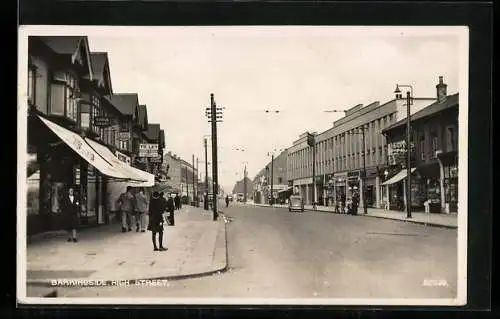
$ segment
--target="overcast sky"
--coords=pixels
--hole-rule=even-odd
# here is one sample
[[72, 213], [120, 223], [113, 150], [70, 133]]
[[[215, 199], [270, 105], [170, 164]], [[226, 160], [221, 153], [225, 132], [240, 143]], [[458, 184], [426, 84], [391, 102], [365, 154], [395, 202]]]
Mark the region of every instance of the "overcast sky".
[[[199, 158], [200, 171], [204, 171], [203, 135], [210, 134], [210, 127], [205, 116], [205, 109], [210, 103], [210, 93], [214, 93], [218, 106], [224, 107], [224, 122], [218, 124], [219, 160], [219, 182], [227, 190], [232, 190], [235, 181], [242, 178], [246, 160], [250, 179], [270, 160], [265, 154], [276, 148], [290, 147], [298, 135], [308, 130], [321, 132], [331, 127], [333, 121], [341, 117], [341, 113], [324, 113], [329, 109], [346, 109], [359, 104], [367, 105], [375, 101], [385, 102], [393, 98], [396, 83], [413, 85], [415, 97], [434, 97], [438, 76], [443, 76], [450, 95], [459, 91], [460, 61], [460, 35], [464, 29], [436, 28], [355, 28], [323, 27], [218, 27], [108, 28], [82, 28], [72, 31], [88, 35], [91, 51], [105, 51], [109, 53], [112, 86], [115, 93], [137, 92], [141, 104], [147, 104], [149, 122], [159, 123], [166, 133], [166, 148], [190, 162], [192, 154]], [[265, 113], [266, 109], [279, 110], [279, 113]], [[237, 152], [234, 148], [244, 148], [246, 152]], [[65, 28], [66, 34], [72, 30]]]

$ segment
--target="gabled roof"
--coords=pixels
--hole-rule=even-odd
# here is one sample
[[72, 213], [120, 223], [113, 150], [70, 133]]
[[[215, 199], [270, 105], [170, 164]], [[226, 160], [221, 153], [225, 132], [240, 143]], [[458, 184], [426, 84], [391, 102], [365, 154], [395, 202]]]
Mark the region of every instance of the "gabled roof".
[[127, 115], [134, 116], [136, 109], [138, 106], [138, 93], [120, 93], [118, 94], [114, 94], [106, 97], [106, 99], [119, 110], [122, 114]]
[[147, 137], [147, 138], [152, 141], [155, 140], [155, 141], [159, 139], [160, 129], [160, 124], [150, 123], [148, 124]]
[[[91, 59], [92, 69], [94, 73], [93, 78], [100, 84], [106, 85], [105, 81], [110, 80], [109, 73], [107, 77], [105, 73], [109, 72], [110, 69], [106, 69], [106, 65], [109, 68], [108, 56], [108, 52], [90, 52]], [[112, 92], [112, 88], [111, 83], [107, 83], [111, 92]]]
[[146, 128], [148, 127], [147, 108], [147, 106], [145, 105], [139, 105], [138, 110], [138, 122], [141, 127]]
[[83, 36], [43, 36], [39, 38], [47, 45], [56, 53], [61, 54], [74, 54], [77, 50], [81, 40], [82, 40]]
[[42, 36], [38, 38], [42, 41], [53, 51], [57, 54], [62, 55], [67, 55], [72, 57], [72, 60], [75, 56], [75, 54], [79, 51], [82, 41], [83, 41], [85, 49], [84, 55], [86, 60], [90, 79], [92, 80], [93, 76], [93, 69], [90, 54], [88, 42], [88, 38], [85, 36]]
[[[455, 93], [457, 94], [447, 96], [445, 100], [441, 102], [436, 101], [436, 102], [426, 107], [412, 115], [410, 119], [412, 123], [413, 122], [429, 117], [458, 105], [458, 101], [459, 93]], [[382, 130], [383, 133], [398, 127], [402, 126], [406, 126], [406, 118], [401, 120]]]

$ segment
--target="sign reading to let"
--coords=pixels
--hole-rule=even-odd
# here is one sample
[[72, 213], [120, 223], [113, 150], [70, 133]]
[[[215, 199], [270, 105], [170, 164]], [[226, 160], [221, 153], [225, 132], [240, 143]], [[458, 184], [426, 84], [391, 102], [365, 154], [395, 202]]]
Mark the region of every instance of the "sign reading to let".
[[153, 158], [158, 157], [158, 144], [140, 144], [139, 147], [139, 157], [149, 157]]

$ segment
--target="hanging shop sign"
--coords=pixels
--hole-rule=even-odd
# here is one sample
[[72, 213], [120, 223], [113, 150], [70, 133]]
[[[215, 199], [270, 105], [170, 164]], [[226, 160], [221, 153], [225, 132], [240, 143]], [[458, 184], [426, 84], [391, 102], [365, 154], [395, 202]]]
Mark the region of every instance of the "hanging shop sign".
[[158, 157], [158, 144], [140, 144], [139, 147], [139, 157]]
[[119, 132], [118, 135], [118, 139], [121, 141], [129, 141], [130, 139], [130, 132], [126, 131], [128, 132]]
[[111, 120], [109, 117], [103, 116], [96, 116], [95, 118], [94, 116], [93, 122], [94, 126], [103, 127], [107, 127], [112, 125]]
[[[403, 163], [405, 163], [406, 159], [406, 155], [407, 151], [406, 142], [405, 140], [402, 140], [394, 142], [388, 144], [388, 156], [389, 164], [392, 165], [397, 165]], [[415, 148], [414, 142], [410, 144], [411, 150], [411, 152], [414, 152]]]

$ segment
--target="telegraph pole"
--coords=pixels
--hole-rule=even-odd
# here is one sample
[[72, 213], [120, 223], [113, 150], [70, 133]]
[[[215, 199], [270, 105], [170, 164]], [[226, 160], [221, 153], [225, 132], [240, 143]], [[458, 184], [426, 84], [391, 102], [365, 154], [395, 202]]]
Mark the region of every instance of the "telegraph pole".
[[193, 207], [195, 204], [195, 198], [196, 194], [195, 189], [195, 157], [193, 153], [192, 155], [192, 172], [193, 188]]
[[246, 166], [245, 164], [244, 171], [244, 203], [248, 202], [247, 201], [247, 173]]
[[186, 177], [186, 194], [188, 195], [186, 195], [188, 203], [187, 203], [189, 206], [189, 189], [188, 185], [189, 187], [188, 174], [188, 165], [189, 165], [186, 161], [185, 179]]
[[366, 153], [365, 134], [365, 127], [363, 124], [362, 131], [363, 153], [363, 168], [362, 185], [363, 203], [363, 213], [366, 214], [368, 213], [366, 201], [366, 188], [365, 184], [366, 178]]
[[406, 129], [407, 161], [407, 178], [406, 197], [407, 201], [406, 206], [407, 218], [412, 218], [411, 209], [411, 148], [410, 141], [411, 143], [410, 132], [410, 121], [411, 113], [410, 111], [411, 95], [410, 91], [407, 91], [407, 108]]
[[207, 203], [209, 189], [208, 186], [208, 168], [207, 149], [207, 140], [205, 137], [204, 142], [205, 160], [205, 191], [207, 195], [205, 199], [204, 197], [204, 206], [205, 210], [208, 210], [208, 201]]
[[274, 154], [273, 152], [271, 159], [271, 180], [270, 201], [270, 202], [271, 207], [274, 203], [273, 185], [273, 174], [274, 158]]
[[313, 204], [313, 208], [316, 208], [316, 190], [315, 161], [316, 158], [315, 153], [316, 148], [315, 137], [313, 134], [308, 133], [307, 138], [307, 143], [312, 149], [313, 156], [312, 171], [312, 176], [313, 182], [312, 180], [313, 190], [313, 201], [312, 199]]
[[213, 197], [213, 221], [217, 220], [218, 216], [217, 206], [218, 194], [218, 181], [217, 166], [218, 162], [217, 155], [217, 122], [222, 122], [222, 108], [217, 108], [213, 93], [210, 94], [211, 102], [210, 113], [207, 109], [207, 115], [209, 118], [209, 122], [211, 122], [212, 151], [212, 169]]
[[195, 205], [196, 207], [200, 206], [198, 205], [199, 201], [199, 183], [198, 185], [199, 177], [199, 172], [198, 167], [199, 161], [197, 156], [196, 159], [196, 182], [195, 180], [196, 186], [196, 190], [195, 194], [196, 194]]

